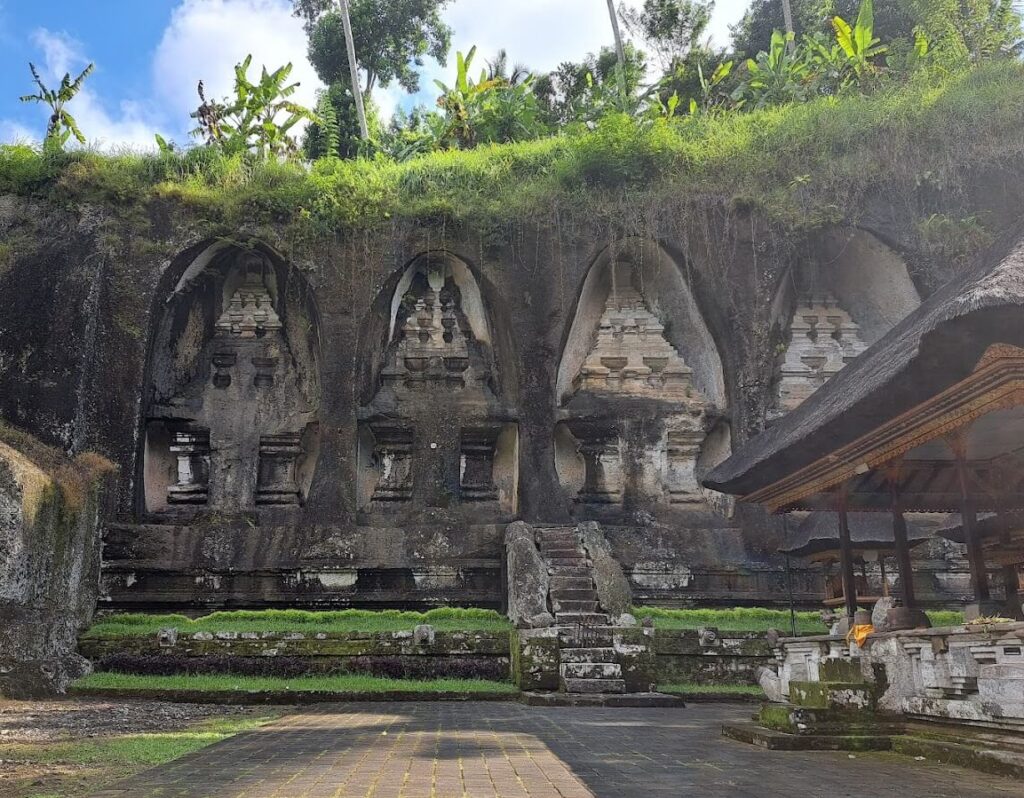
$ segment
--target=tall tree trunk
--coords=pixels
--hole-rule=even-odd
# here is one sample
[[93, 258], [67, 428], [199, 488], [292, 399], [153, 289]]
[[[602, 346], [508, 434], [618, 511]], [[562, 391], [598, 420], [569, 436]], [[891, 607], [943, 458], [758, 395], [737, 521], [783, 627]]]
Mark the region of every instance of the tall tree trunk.
[[[795, 31], [791, 4], [791, 0], [781, 0], [782, 4], [785, 28], [787, 33], [795, 36]], [[795, 49], [795, 38], [793, 38], [786, 44], [791, 54]]]
[[365, 141], [369, 139], [362, 92], [360, 85], [358, 67], [350, 18], [348, 0], [339, 0], [345, 35], [348, 59], [350, 67], [351, 83], [351, 89], [355, 103], [360, 127], [361, 138]]
[[619, 88], [621, 106], [621, 110], [626, 111], [627, 101], [627, 95], [625, 71], [625, 54], [617, 17], [614, 0], [607, 0], [615, 42], [617, 57], [617, 76]]

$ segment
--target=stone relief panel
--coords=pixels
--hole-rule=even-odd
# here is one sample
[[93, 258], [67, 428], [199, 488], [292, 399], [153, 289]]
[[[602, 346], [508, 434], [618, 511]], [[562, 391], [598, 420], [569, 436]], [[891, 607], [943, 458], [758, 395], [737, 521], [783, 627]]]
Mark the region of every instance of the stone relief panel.
[[413, 512], [422, 507], [454, 510], [462, 504], [511, 512], [516, 504], [515, 488], [518, 469], [516, 424], [499, 396], [491, 344], [490, 323], [477, 282], [464, 263], [444, 253], [419, 257], [400, 278], [390, 305], [392, 313], [388, 343], [384, 350], [375, 393], [369, 404], [361, 408], [360, 462], [360, 504], [366, 512]]
[[[654, 310], [674, 305], [659, 294], [659, 282], [649, 279], [633, 259], [622, 259], [609, 264], [602, 296], [584, 296], [577, 317], [594, 319], [589, 346], [571, 383], [571, 393], [563, 399], [564, 424], [555, 436], [556, 466], [565, 488], [573, 492], [575, 504], [592, 507], [654, 503], [680, 507], [704, 505], [709, 501], [699, 484], [698, 469], [705, 439], [718, 418], [715, 408], [695, 384], [695, 373], [667, 335], [666, 320]], [[601, 302], [599, 309], [585, 306]], [[674, 289], [663, 285], [661, 291]]]
[[779, 415], [795, 408], [852, 360], [867, 348], [858, 325], [831, 294], [824, 293], [815, 296], [805, 295], [800, 298], [790, 326], [790, 340], [782, 359], [776, 399]]
[[[255, 252], [239, 252], [223, 257], [212, 269], [214, 273], [193, 280], [170, 301], [193, 307], [177, 309], [187, 318], [183, 335], [167, 341], [175, 368], [169, 381], [163, 374], [166, 395], [155, 397], [146, 414], [145, 486], [147, 510], [161, 512], [183, 506], [231, 513], [253, 511], [258, 505], [293, 506], [303, 501], [302, 478], [316, 449], [317, 403], [302, 380], [280, 311], [280, 303], [275, 272], [267, 257]], [[213, 320], [201, 334], [203, 317]]]
[[693, 395], [693, 370], [686, 365], [675, 349], [664, 337], [664, 327], [646, 304], [641, 293], [630, 284], [631, 275], [627, 267], [619, 266], [616, 283], [609, 294], [599, 325], [595, 343], [574, 383], [575, 389], [598, 393], [613, 393], [669, 399], [686, 400]]

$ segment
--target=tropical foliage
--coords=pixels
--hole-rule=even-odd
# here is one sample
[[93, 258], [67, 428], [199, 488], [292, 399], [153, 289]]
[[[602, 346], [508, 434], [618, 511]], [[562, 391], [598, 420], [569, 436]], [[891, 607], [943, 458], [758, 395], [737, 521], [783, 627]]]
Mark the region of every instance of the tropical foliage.
[[[645, 0], [638, 8], [622, 4], [618, 13], [633, 39], [624, 43], [622, 57], [610, 46], [540, 75], [521, 65], [511, 65], [504, 49], [484, 69], [475, 70], [476, 47], [457, 57], [452, 79], [434, 81], [440, 93], [436, 106], [401, 109], [384, 125], [372, 103], [373, 88], [398, 84], [411, 93], [420, 89], [420, 72], [428, 56], [444, 66], [452, 34], [440, 15], [450, 0], [348, 0], [358, 66], [355, 80], [350, 70], [342, 20], [334, 0], [293, 0], [294, 11], [305, 21], [311, 60], [326, 86], [318, 95], [316, 113], [295, 103], [290, 64], [252, 81], [247, 76], [252, 56], [236, 67], [234, 98], [209, 99], [201, 82], [194, 134], [204, 146], [230, 155], [252, 153], [261, 157], [283, 158], [301, 155], [295, 137], [302, 134], [301, 156], [310, 161], [363, 158], [389, 158], [401, 162], [438, 150], [463, 150], [490, 144], [519, 142], [548, 136], [579, 137], [624, 114], [646, 127], [661, 123], [682, 124], [685, 118], [743, 114], [824, 97], [849, 97], [891, 91], [908, 84], [935, 85], [990, 61], [1009, 61], [1022, 50], [1021, 20], [1012, 0], [883, 0], [876, 5], [872, 0], [791, 0], [796, 31], [788, 34], [779, 29], [782, 18], [781, 0], [754, 0], [742, 21], [733, 30], [732, 50], [717, 50], [704, 40], [714, 0]], [[66, 75], [59, 90], [49, 91], [32, 67], [39, 93], [21, 99], [48, 104], [53, 111], [46, 136], [47, 148], [62, 148], [70, 137], [85, 138], [64, 106], [78, 93], [92, 66], [75, 80]], [[369, 138], [362, 137], [355, 106], [361, 94], [366, 108]], [[176, 146], [156, 137], [161, 155], [174, 155]]]
[[44, 141], [44, 149], [62, 149], [72, 136], [80, 143], [84, 144], [86, 140], [75, 119], [67, 110], [67, 106], [80, 92], [85, 81], [94, 70], [94, 64], [90, 63], [76, 78], [72, 79], [69, 73], [65, 73], [58, 89], [50, 89], [44, 83], [35, 65], [30, 63], [29, 68], [39, 92], [20, 97], [20, 101], [47, 105], [51, 112]]
[[289, 99], [295, 93], [299, 83], [287, 83], [293, 68], [290, 63], [270, 72], [263, 66], [259, 81], [255, 83], [248, 78], [248, 71], [253, 58], [250, 54], [243, 62], [235, 67], [234, 98], [218, 101], [207, 98], [202, 80], [197, 87], [201, 105], [191, 116], [197, 120], [197, 126], [191, 134], [210, 146], [217, 147], [228, 154], [249, 151], [261, 156], [284, 156], [292, 154], [298, 149], [292, 132], [301, 121], [317, 121], [314, 113]]

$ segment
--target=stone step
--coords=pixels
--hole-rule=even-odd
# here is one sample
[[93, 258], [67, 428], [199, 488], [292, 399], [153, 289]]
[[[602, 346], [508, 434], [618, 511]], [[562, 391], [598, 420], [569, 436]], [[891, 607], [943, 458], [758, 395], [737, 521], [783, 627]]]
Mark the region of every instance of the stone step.
[[576, 549], [580, 544], [579, 538], [573, 533], [565, 534], [541, 536], [539, 539], [539, 543], [542, 549], [551, 548], [555, 548]]
[[606, 680], [621, 680], [622, 676], [621, 665], [611, 662], [563, 662], [560, 666], [560, 672], [563, 679], [582, 679], [591, 680], [595, 679]]
[[658, 693], [624, 693], [620, 694], [598, 693], [573, 693], [553, 692], [525, 692], [521, 699], [524, 704], [531, 706], [638, 707], [648, 708], [659, 707], [685, 707], [685, 701], [677, 696]]
[[570, 557], [546, 558], [550, 567], [571, 567], [584, 568], [589, 572], [591, 564], [589, 560], [581, 555], [577, 557]]
[[611, 693], [620, 694], [625, 693], [625, 682], [621, 679], [598, 679], [576, 678], [565, 678], [563, 684], [566, 692], [573, 693]]
[[770, 730], [751, 722], [724, 725], [722, 729], [723, 736], [735, 740], [773, 750], [798, 751], [844, 751], [889, 750], [892, 746], [892, 738], [886, 735], [799, 735]]
[[567, 613], [595, 613], [600, 609], [597, 600], [564, 600], [552, 598], [552, 606], [556, 615]]
[[608, 627], [609, 621], [608, 615], [604, 613], [590, 612], [556, 612], [556, 625], [561, 626], [577, 626], [582, 624], [593, 627], [606, 627], [610, 629], [613, 627]]
[[574, 650], [589, 650], [595, 648], [611, 648], [614, 643], [614, 636], [612, 631], [608, 628], [587, 629], [581, 636], [578, 626], [567, 626], [559, 630], [559, 643], [562, 653]]
[[598, 601], [599, 598], [596, 590], [592, 586], [587, 588], [579, 589], [553, 588], [549, 590], [549, 595], [553, 600], [566, 601]]
[[575, 548], [562, 548], [564, 547], [550, 548], [543, 547], [541, 549], [543, 556], [549, 559], [585, 559], [584, 553]]
[[549, 565], [548, 572], [553, 577], [564, 577], [585, 578], [590, 579], [592, 585], [592, 572], [590, 567], [574, 565], [569, 566], [565, 565]]
[[594, 591], [594, 584], [592, 578], [588, 575], [586, 576], [552, 576], [550, 583], [550, 591], [553, 596], [558, 591]]
[[598, 647], [596, 648], [573, 648], [563, 649], [559, 652], [562, 663], [610, 663], [615, 661], [616, 655], [615, 649], [610, 647]]
[[946, 764], [952, 764], [998, 775], [1020, 779], [1024, 777], [1024, 754], [1015, 751], [992, 749], [984, 746], [910, 736], [900, 736], [892, 738], [892, 751], [908, 756], [921, 757]]

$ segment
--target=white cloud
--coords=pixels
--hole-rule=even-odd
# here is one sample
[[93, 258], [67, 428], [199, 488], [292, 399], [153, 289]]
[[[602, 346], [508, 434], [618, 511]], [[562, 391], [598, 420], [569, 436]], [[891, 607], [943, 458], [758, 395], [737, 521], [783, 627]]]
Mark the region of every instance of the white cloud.
[[[102, 146], [128, 146], [138, 148], [152, 147], [156, 128], [145, 106], [137, 102], [121, 101], [115, 113], [111, 113], [87, 81], [68, 109], [91, 144]], [[32, 33], [31, 42], [44, 56], [37, 66], [44, 83], [54, 89], [66, 72], [75, 76], [91, 61], [84, 55], [81, 44], [65, 33], [41, 28]], [[4, 119], [0, 125], [5, 140], [29, 139], [38, 140], [42, 138], [41, 133], [33, 133], [18, 123]], [[40, 132], [45, 128], [48, 109], [40, 105]]]
[[40, 137], [37, 133], [19, 123], [9, 120], [0, 120], [0, 141], [11, 143], [24, 144], [33, 143], [38, 141]]
[[203, 79], [208, 98], [219, 98], [232, 92], [235, 66], [249, 54], [254, 56], [249, 76], [256, 77], [262, 64], [272, 70], [290, 62], [294, 65], [290, 81], [302, 83], [293, 98], [302, 105], [314, 106], [316, 90], [322, 85], [307, 58], [307, 43], [301, 21], [293, 16], [289, 0], [186, 0], [174, 10], [154, 56], [153, 79], [156, 98], [181, 130], [189, 120], [188, 116], [199, 104], [196, 88], [199, 81]]

